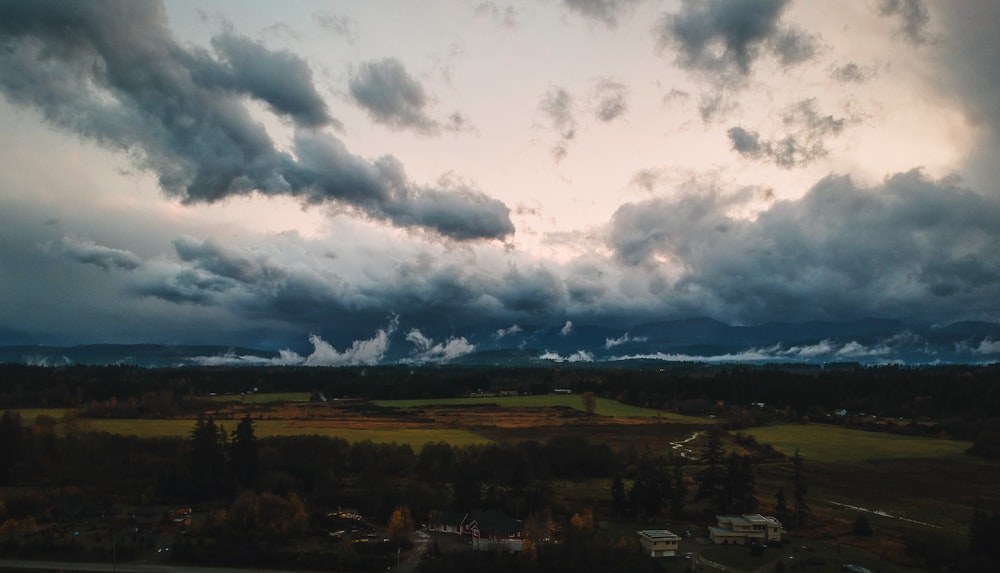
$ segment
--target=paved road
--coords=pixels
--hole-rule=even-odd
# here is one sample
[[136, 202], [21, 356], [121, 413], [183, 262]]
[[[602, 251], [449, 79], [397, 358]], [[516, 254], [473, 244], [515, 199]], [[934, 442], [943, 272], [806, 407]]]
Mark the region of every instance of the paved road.
[[414, 573], [419, 565], [421, 559], [427, 550], [427, 541], [417, 541], [414, 544], [409, 554], [405, 559], [401, 561], [399, 565], [395, 570], [398, 573]]

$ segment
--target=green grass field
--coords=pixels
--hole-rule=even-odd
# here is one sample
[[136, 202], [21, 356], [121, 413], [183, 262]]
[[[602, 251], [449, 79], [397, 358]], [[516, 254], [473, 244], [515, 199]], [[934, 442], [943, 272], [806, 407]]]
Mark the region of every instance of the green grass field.
[[33, 424], [39, 415], [46, 415], [57, 421], [61, 421], [67, 408], [16, 408], [9, 411], [19, 413], [22, 424], [29, 425]]
[[[546, 394], [548, 395], [508, 396], [493, 396], [458, 398], [406, 400], [386, 400], [374, 401], [378, 406], [396, 408], [436, 406], [481, 405], [494, 404], [503, 407], [529, 408], [534, 407], [569, 407], [584, 412], [583, 397], [578, 394]], [[620, 402], [604, 398], [597, 398], [596, 414], [615, 417], [656, 417], [677, 422], [697, 424], [714, 423], [712, 419], [699, 417], [687, 416], [624, 404]]]
[[799, 425], [795, 424], [749, 428], [745, 433], [754, 435], [760, 443], [768, 443], [785, 454], [792, 455], [798, 447], [801, 455], [806, 461], [855, 463], [867, 460], [901, 458], [938, 458], [960, 455], [971, 445], [967, 442], [934, 438], [914, 437], [848, 429], [835, 426], [816, 424]]

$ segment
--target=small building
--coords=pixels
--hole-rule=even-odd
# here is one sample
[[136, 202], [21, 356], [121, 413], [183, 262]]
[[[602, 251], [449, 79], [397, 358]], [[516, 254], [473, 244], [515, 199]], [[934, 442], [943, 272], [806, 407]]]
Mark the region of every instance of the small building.
[[135, 508], [129, 515], [135, 528], [142, 531], [159, 532], [176, 532], [190, 526], [192, 511], [191, 507], [164, 506], [143, 506]]
[[755, 541], [764, 542], [778, 542], [783, 539], [784, 531], [781, 523], [776, 518], [769, 516], [765, 517], [759, 514], [746, 514], [737, 516], [717, 515], [717, 526], [709, 526], [709, 535], [714, 544], [749, 544]]
[[667, 530], [643, 530], [637, 532], [644, 553], [652, 557], [665, 557], [676, 556], [680, 537], [672, 532]]
[[523, 523], [500, 512], [490, 511], [468, 513], [445, 511], [432, 511], [429, 516], [428, 530], [432, 532], [456, 534], [470, 538], [473, 549], [482, 551], [503, 550], [511, 552], [519, 552], [522, 548], [522, 541], [525, 535]]
[[429, 531], [436, 532], [458, 534], [462, 534], [464, 526], [469, 518], [469, 514], [464, 512], [444, 511], [432, 511], [429, 516], [428, 527]]
[[492, 511], [474, 512], [463, 528], [472, 535], [473, 549], [481, 551], [487, 551], [502, 550], [510, 552], [520, 552], [522, 548], [522, 540], [524, 536], [524, 527], [523, 523], [500, 512]]

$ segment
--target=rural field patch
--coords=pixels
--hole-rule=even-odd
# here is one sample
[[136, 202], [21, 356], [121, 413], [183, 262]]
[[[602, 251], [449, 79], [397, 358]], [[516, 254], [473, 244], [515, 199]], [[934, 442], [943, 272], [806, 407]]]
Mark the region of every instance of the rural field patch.
[[[461, 398], [402, 400], [381, 400], [373, 402], [380, 406], [394, 408], [440, 407], [469, 405], [478, 406], [493, 404], [506, 408], [531, 408], [566, 407], [585, 412], [582, 394], [547, 394], [545, 395], [511, 396], [481, 396]], [[711, 419], [693, 416], [687, 416], [624, 404], [615, 400], [604, 398], [596, 398], [595, 414], [603, 416], [625, 417], [660, 418], [674, 422], [696, 424], [713, 423]]]
[[869, 460], [882, 460], [894, 458], [936, 458], [960, 455], [971, 445], [967, 442], [934, 438], [895, 435], [882, 432], [870, 432], [817, 424], [795, 424], [751, 428], [743, 432], [755, 436], [760, 443], [769, 443], [778, 450], [790, 456], [794, 454], [796, 448], [800, 449], [800, 455], [808, 461], [854, 463]]
[[[255, 434], [258, 438], [277, 436], [312, 435], [341, 438], [353, 443], [368, 440], [373, 442], [407, 444], [417, 450], [429, 442], [445, 442], [455, 446], [491, 443], [489, 439], [469, 431], [443, 428], [409, 429], [372, 429], [335, 427], [314, 423], [302, 424], [292, 420], [265, 420], [254, 420]], [[123, 435], [135, 435], [139, 437], [189, 437], [196, 421], [191, 419], [97, 419], [84, 421], [88, 430]], [[228, 431], [235, 430], [239, 419], [218, 419], [214, 420]]]

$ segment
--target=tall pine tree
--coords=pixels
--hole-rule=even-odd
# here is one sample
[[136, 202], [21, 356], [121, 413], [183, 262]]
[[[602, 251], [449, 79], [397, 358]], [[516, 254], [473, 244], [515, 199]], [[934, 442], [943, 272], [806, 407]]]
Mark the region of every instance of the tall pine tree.
[[809, 513], [809, 509], [806, 497], [808, 492], [803, 459], [800, 455], [798, 447], [796, 450], [793, 459], [793, 497], [797, 530], [802, 528]]
[[713, 505], [718, 506], [722, 497], [725, 478], [724, 453], [720, 431], [714, 428], [708, 431], [708, 442], [702, 455], [701, 462], [704, 466], [698, 474], [698, 489], [694, 500], [699, 501], [707, 499], [712, 501]]
[[248, 414], [239, 423], [233, 434], [230, 446], [230, 466], [232, 476], [236, 484], [242, 487], [250, 487], [255, 483], [257, 472], [257, 446], [253, 422]]

